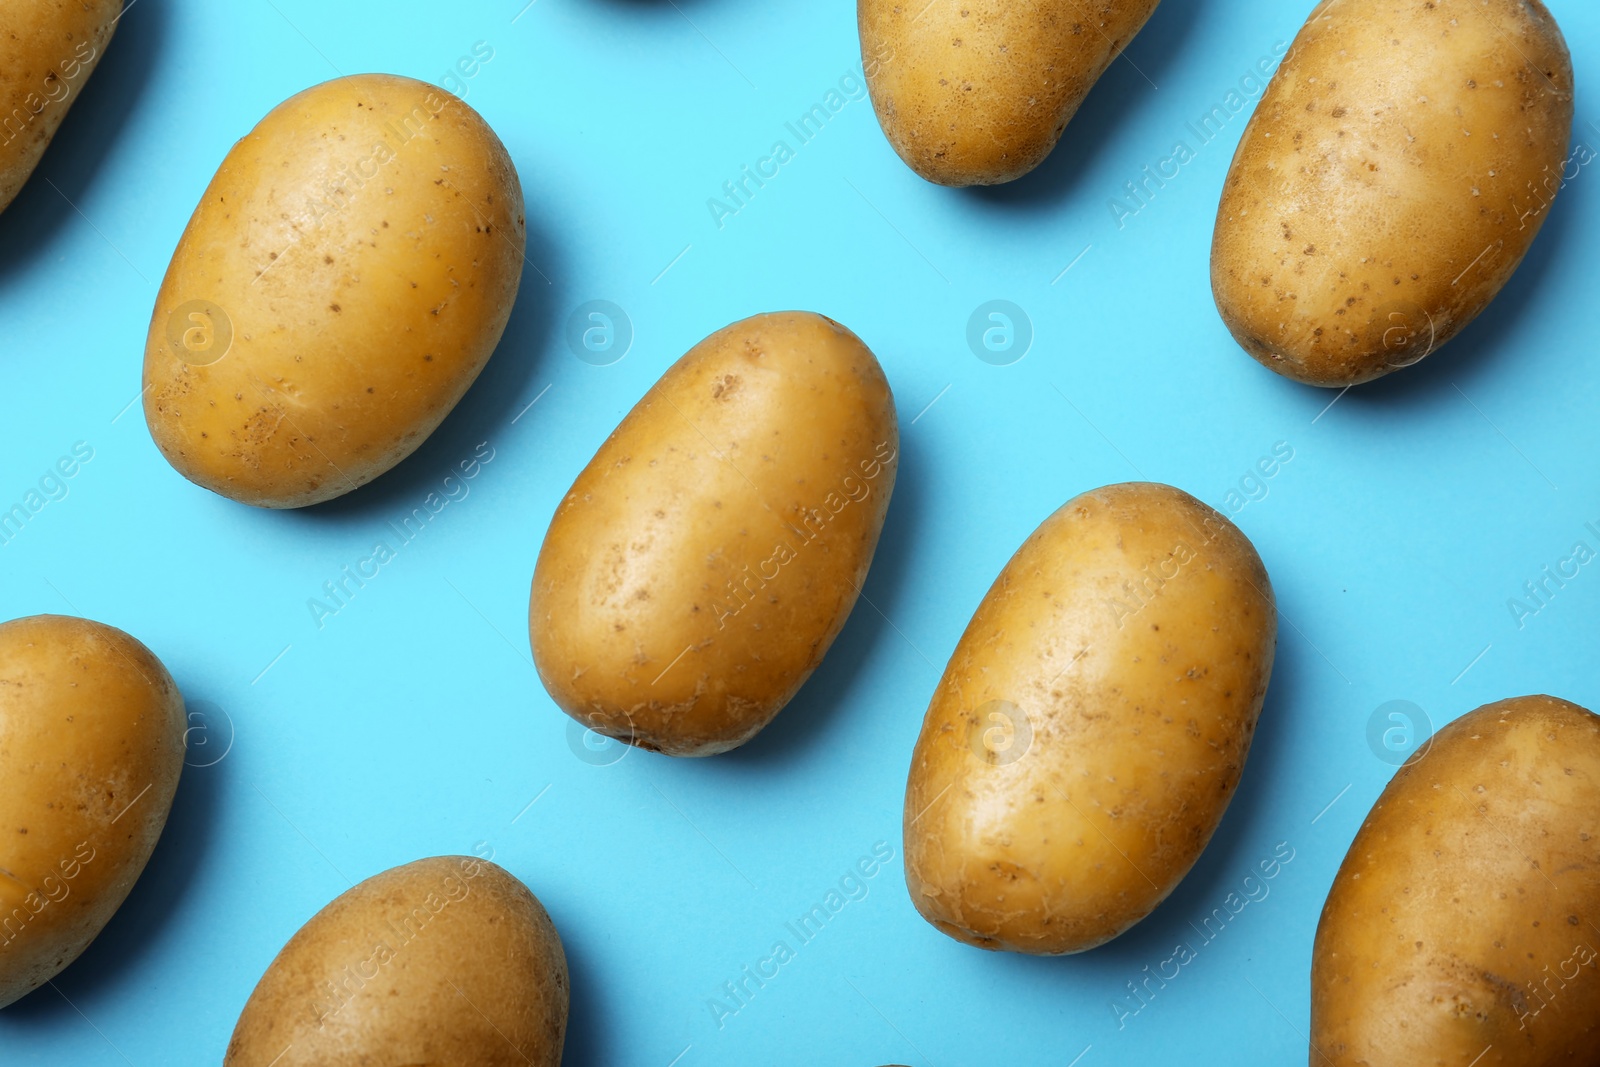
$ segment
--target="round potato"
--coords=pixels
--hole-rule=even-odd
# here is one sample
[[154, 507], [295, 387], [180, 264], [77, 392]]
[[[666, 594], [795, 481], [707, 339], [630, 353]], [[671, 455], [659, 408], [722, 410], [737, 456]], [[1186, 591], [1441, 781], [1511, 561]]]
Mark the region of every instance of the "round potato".
[[1189, 871], [1217, 827], [1239, 781], [1265, 696], [1275, 653], [1276, 607], [1266, 571], [1249, 540], [1223, 516], [1181, 491], [1161, 484], [1131, 483], [1090, 491], [1066, 503], [1027, 539], [996, 580], [964, 632], [932, 699], [913, 753], [904, 809], [905, 870], [913, 904], [932, 925], [955, 939], [985, 948], [1048, 955], [1082, 952], [1117, 937], [1151, 912]]
[[541, 903], [522, 883], [494, 863], [470, 857], [427, 858], [381, 873], [354, 886], [317, 913], [292, 937], [265, 972], [242, 1011], [224, 1058], [225, 1067], [320, 1067], [327, 1064], [471, 1064], [486, 1067], [559, 1067], [570, 999], [567, 964], [558, 933]]
[[37, 616], [0, 623], [0, 835], [6, 843], [0, 851], [0, 1008], [10, 1004], [58, 974], [87, 948], [126, 898], [147, 863], [166, 822], [183, 766], [185, 719], [182, 697], [165, 667], [144, 645], [120, 630], [76, 617]]
[[453, 95], [417, 80], [376, 74], [341, 78], [304, 91], [276, 108], [229, 152], [183, 234], [157, 298], [146, 347], [144, 410], [155, 444], [181, 474], [200, 485], [246, 504], [276, 508], [301, 507], [337, 497], [391, 469], [420, 445], [458, 402], [486, 364], [506, 327], [520, 280], [526, 236], [520, 182], [504, 146], [477, 113]]
[[1450, 724], [1395, 774], [1360, 829], [1335, 879], [1319, 922], [1313, 955], [1310, 1063], [1315, 1067], [1403, 1064], [1415, 1067], [1545, 1067], [1594, 1063], [1600, 1036], [1600, 716], [1549, 696], [1528, 696], [1485, 705]]
[[899, 433], [889, 385], [873, 353], [848, 329], [817, 314], [793, 312], [754, 316], [715, 332], [675, 363], [606, 440], [558, 507], [538, 557], [530, 601], [530, 638], [539, 675], [555, 702], [578, 721], [607, 736], [671, 755], [709, 755], [735, 748], [756, 734], [786, 704], [821, 661], [852, 609], [876, 548], [895, 481]]
[[1215, 229], [1211, 263], [1213, 291], [1222, 319], [1242, 347], [1265, 366], [1301, 382], [1332, 388], [1361, 383], [1416, 363], [1451, 339], [1487, 306], [1521, 263], [1564, 180], [1574, 103], [1571, 58], [1556, 23], [1539, 0], [1325, 0], [1316, 7], [1266, 91], [1243, 136], [1226, 180]]
[[953, 186], [990, 185], [1011, 181], [1031, 171], [1049, 155], [1092, 87], [1151, 16], [1160, 0], [971, 0], [904, 3], [900, 0], [858, 0], [858, 22], [865, 74], [878, 119], [892, 147], [913, 171], [931, 182]]
[[123, 0], [8, 0], [0, 17], [0, 211], [6, 210], [27, 182], [67, 113], [88, 80], [113, 35], [123, 8]]

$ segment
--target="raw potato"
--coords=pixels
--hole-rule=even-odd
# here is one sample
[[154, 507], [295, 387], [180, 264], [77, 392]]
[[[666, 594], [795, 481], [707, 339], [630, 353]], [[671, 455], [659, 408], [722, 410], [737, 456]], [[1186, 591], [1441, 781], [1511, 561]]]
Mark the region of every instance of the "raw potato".
[[541, 903], [521, 882], [493, 863], [469, 856], [425, 858], [381, 873], [346, 891], [309, 920], [289, 941], [267, 969], [242, 1011], [225, 1056], [224, 1067], [322, 1067], [329, 1064], [422, 1065], [470, 1064], [479, 1067], [556, 1067], [560, 1063], [569, 1006], [569, 974], [559, 935]]
[[29, 178], [110, 41], [123, 8], [123, 0], [6, 0], [0, 19], [0, 213], [10, 205]]
[[710, 755], [738, 747], [772, 720], [819, 664], [854, 606], [882, 529], [897, 471], [898, 429], [890, 387], [874, 355], [851, 331], [817, 314], [790, 312], [754, 316], [715, 332], [674, 364], [606, 440], [558, 507], [539, 555], [530, 602], [530, 638], [539, 675], [556, 703], [575, 719], [604, 735], [671, 755]]
[[1092, 87], [1153, 14], [1160, 0], [921, 0], [858, 0], [858, 22], [865, 74], [879, 122], [894, 149], [914, 171], [929, 181], [951, 186], [990, 185], [1013, 181], [1035, 168], [1049, 155]]
[[1275, 653], [1276, 607], [1266, 571], [1249, 540], [1221, 515], [1180, 490], [1160, 484], [1132, 483], [1096, 489], [1066, 503], [1027, 539], [999, 576], [969, 623], [933, 697], [913, 754], [904, 812], [906, 875], [913, 903], [930, 923], [953, 938], [985, 948], [1048, 955], [1082, 952], [1117, 937], [1152, 911], [1187, 874], [1217, 827], [1238, 783], [1265, 696]]
[[1579, 706], [1547, 696], [1527, 696], [1485, 705], [1438, 731], [1430, 746], [1400, 769], [1373, 807], [1338, 872], [1321, 917], [1312, 956], [1312, 1067], [1536, 1067], [1593, 1064], [1600, 1040], [1600, 718]]
[[0, 1006], [5, 1007], [46, 982], [75, 960], [104, 928], [139, 878], [165, 825], [183, 766], [185, 715], [182, 697], [165, 667], [144, 645], [120, 630], [83, 619], [44, 615], [0, 623], [0, 841]]
[[1221, 317], [1240, 345], [1264, 365], [1288, 377], [1317, 386], [1340, 387], [1365, 382], [1421, 360], [1456, 335], [1492, 301], [1524, 258], [1570, 168], [1566, 152], [1574, 112], [1572, 63], [1558, 26], [1540, 0], [1325, 0], [1313, 12], [1268, 87], [1240, 143], [1224, 186], [1212, 250], [1212, 284]]
[[393, 468], [429, 436], [478, 377], [505, 329], [520, 282], [525, 235], [521, 187], [507, 150], [475, 111], [446, 91], [406, 78], [373, 74], [336, 79], [303, 92], [280, 105], [230, 151], [184, 232], [157, 299], [146, 348], [144, 410], [154, 441], [171, 464], [190, 481], [247, 504], [278, 508], [301, 507], [335, 498]]

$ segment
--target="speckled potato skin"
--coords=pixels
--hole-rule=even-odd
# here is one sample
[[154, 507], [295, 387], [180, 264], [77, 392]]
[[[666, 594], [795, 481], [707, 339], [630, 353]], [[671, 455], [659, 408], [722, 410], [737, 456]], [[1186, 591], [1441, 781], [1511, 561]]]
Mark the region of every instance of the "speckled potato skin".
[[0, 623], [0, 898], [0, 1008], [10, 1004], [57, 975], [83, 952], [117, 911], [145, 867], [166, 822], [183, 767], [185, 715], [182, 697], [166, 668], [144, 645], [120, 630], [83, 619], [44, 615]]
[[[507, 325], [520, 281], [525, 235], [521, 185], [502, 142], [474, 110], [444, 90], [408, 78], [373, 74], [337, 79], [306, 90], [276, 108], [229, 152], [182, 236], [157, 299], [146, 349], [144, 411], [155, 443], [174, 468], [197, 484], [244, 503], [271, 508], [296, 508], [332, 499], [386, 472], [418, 447], [458, 402], [486, 364]], [[192, 346], [183, 330], [192, 323], [213, 333]], [[230, 325], [232, 346], [214, 363], [211, 359]], [[195, 301], [217, 309], [194, 312]]]
[[772, 719], [817, 667], [852, 610], [882, 530], [897, 471], [898, 429], [891, 390], [875, 356], [851, 331], [819, 314], [787, 312], [754, 316], [712, 334], [674, 364], [608, 438], [559, 505], [539, 555], [530, 602], [530, 634], [537, 671], [554, 701], [573, 718], [602, 734], [673, 756], [707, 756], [739, 747]]
[[1187, 874], [1217, 827], [1239, 781], [1270, 678], [1276, 639], [1275, 603], [1267, 573], [1249, 540], [1221, 515], [1178, 489], [1150, 482], [1095, 489], [1066, 503], [1028, 538], [1001, 573], [971, 619], [933, 697], [912, 757], [904, 813], [905, 869], [912, 902], [930, 923], [953, 938], [979, 947], [1043, 955], [1078, 953], [1112, 940], [1150, 913]]
[[866, 78], [879, 122], [894, 149], [913, 170], [928, 181], [951, 186], [990, 185], [1013, 181], [1035, 168], [1048, 156], [1092, 87], [1155, 11], [1159, 0], [1015, 0], [858, 0], [858, 23]]
[[1239, 344], [1265, 366], [1295, 380], [1328, 388], [1359, 384], [1419, 361], [1458, 334], [1500, 291], [1528, 251], [1562, 182], [1574, 110], [1572, 66], [1565, 42], [1553, 18], [1539, 0], [1323, 0], [1300, 32], [1245, 131], [1225, 182], [1212, 249], [1212, 285], [1220, 315]]
[[484, 1067], [557, 1067], [561, 1061], [571, 989], [565, 955], [556, 929], [541, 903], [520, 881], [495, 864], [472, 857], [446, 856], [415, 861], [368, 878], [332, 901], [295, 934], [269, 966], [244, 1007], [226, 1051], [224, 1067], [323, 1067], [327, 1065], [480, 1065]]
[[124, 0], [6, 0], [0, 19], [0, 213], [10, 205], [30, 177], [113, 36]]
[[1576, 1067], [1595, 1063], [1600, 1043], [1600, 742], [1600, 718], [1579, 706], [1547, 696], [1527, 696], [1485, 705], [1441, 729], [1429, 747], [1399, 770], [1371, 810], [1338, 872], [1320, 919], [1313, 954], [1310, 1064], [1320, 1067]]

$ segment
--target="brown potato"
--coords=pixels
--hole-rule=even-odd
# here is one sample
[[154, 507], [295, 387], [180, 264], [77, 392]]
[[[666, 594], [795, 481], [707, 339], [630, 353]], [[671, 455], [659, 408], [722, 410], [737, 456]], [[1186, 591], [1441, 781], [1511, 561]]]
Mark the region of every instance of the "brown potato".
[[10, 1004], [61, 972], [88, 947], [126, 898], [147, 863], [166, 822], [183, 767], [185, 718], [183, 698], [165, 667], [144, 645], [120, 630], [83, 619], [45, 615], [0, 623], [0, 833], [6, 845], [0, 852], [0, 1008]]
[[858, 0], [858, 23], [865, 74], [878, 119], [893, 148], [914, 171], [927, 180], [950, 186], [989, 185], [1013, 181], [1035, 168], [1049, 155], [1092, 87], [1155, 11], [1159, 0], [1031, 0], [1022, 4], [993, 0], [916, 0]]
[[123, 8], [123, 0], [6, 0], [0, 19], [0, 213], [10, 205], [30, 177], [66, 115], [89, 78], [112, 37]]
[[953, 938], [980, 947], [1046, 955], [1081, 952], [1117, 937], [1151, 912], [1189, 871], [1216, 829], [1239, 781], [1270, 678], [1276, 639], [1275, 603], [1266, 571], [1249, 540], [1221, 515], [1179, 489], [1150, 482], [1095, 489], [1066, 503], [1025, 541], [980, 604], [952, 656], [927, 712], [912, 759], [904, 811], [905, 869], [912, 902], [930, 923]]
[[753, 316], [712, 334], [674, 364], [626, 417], [582, 472], [556, 511], [539, 555], [530, 600], [530, 638], [539, 675], [558, 706], [593, 730], [644, 748], [676, 755], [711, 755], [743, 745], [773, 718], [817, 667], [853, 608], [881, 532], [897, 471], [898, 428], [889, 385], [873, 353], [848, 329], [818, 314], [791, 312]]
[[1265, 93], [1240, 142], [1220, 200], [1212, 253], [1212, 285], [1221, 317], [1240, 345], [1261, 363], [1287, 377], [1327, 388], [1357, 384], [1414, 364], [1453, 338], [1490, 303], [1522, 261], [1562, 184], [1574, 107], [1572, 62], [1558, 26], [1540, 0], [1325, 0], [1313, 11]]
[[323, 1067], [330, 1064], [419, 1065], [471, 1064], [477, 1067], [556, 1067], [561, 1062], [570, 998], [567, 964], [558, 933], [541, 903], [522, 883], [494, 863], [470, 857], [427, 858], [386, 871], [355, 885], [316, 914], [292, 937], [265, 972], [243, 1009], [224, 1058], [225, 1067]]
[[146, 346], [144, 410], [152, 436], [164, 456], [186, 478], [227, 497], [264, 508], [298, 508], [337, 497], [387, 472], [422, 444], [462, 397], [491, 357], [511, 314], [522, 271], [525, 230], [520, 182], [505, 147], [476, 112], [448, 92], [409, 78], [369, 74], [332, 80], [298, 94], [276, 108], [229, 152], [185, 230], [157, 298]]
[[1312, 956], [1312, 1067], [1400, 1065], [1412, 1067], [1529, 1067], [1593, 1064], [1600, 1040], [1600, 718], [1579, 706], [1547, 696], [1528, 696], [1485, 705], [1450, 724], [1395, 774], [1360, 829], [1336, 877], [1321, 916]]

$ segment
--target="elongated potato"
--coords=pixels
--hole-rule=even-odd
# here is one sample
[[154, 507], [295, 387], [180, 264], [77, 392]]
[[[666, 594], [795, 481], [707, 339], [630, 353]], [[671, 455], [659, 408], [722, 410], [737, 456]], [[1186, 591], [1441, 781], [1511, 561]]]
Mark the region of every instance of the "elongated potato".
[[1360, 829], [1333, 883], [1317, 929], [1312, 968], [1311, 1064], [1315, 1067], [1465, 1067], [1546, 1067], [1595, 1063], [1600, 1043], [1600, 716], [1549, 696], [1528, 696], [1485, 705], [1441, 729], [1428, 748], [1397, 771]]
[[520, 183], [507, 150], [477, 113], [448, 92], [408, 78], [371, 74], [337, 79], [302, 92], [276, 108], [229, 152], [184, 233], [157, 298], [144, 357], [144, 412], [157, 447], [180, 473], [203, 487], [248, 504], [276, 508], [300, 507], [337, 497], [389, 470], [416, 449], [448, 414], [486, 365], [508, 322], [521, 276], [525, 231]]
[[6, 1006], [54, 977], [88, 948], [126, 898], [151, 856], [166, 822], [183, 767], [185, 719], [183, 699], [166, 668], [144, 645], [120, 630], [83, 619], [45, 615], [0, 624], [0, 841], [0, 1007]]
[[770, 721], [817, 667], [850, 613], [875, 551], [895, 480], [899, 433], [890, 388], [873, 353], [848, 329], [817, 314], [791, 312], [754, 316], [713, 333], [673, 365], [608, 438], [559, 505], [540, 552], [530, 599], [530, 633], [536, 666], [549, 694], [567, 713], [599, 733], [671, 755], [711, 755], [740, 746]]
[[269, 966], [242, 1011], [224, 1059], [224, 1067], [319, 1067], [330, 1064], [419, 1065], [471, 1064], [486, 1067], [559, 1067], [571, 998], [568, 968], [559, 935], [541, 903], [520, 881], [495, 864], [470, 856], [426, 858], [373, 876], [338, 897], [299, 929]]
[[1249, 540], [1221, 515], [1170, 485], [1135, 483], [1100, 488], [1069, 501], [1031, 535], [1000, 574], [964, 632], [928, 709], [912, 759], [904, 812], [906, 874], [912, 901], [929, 923], [957, 940], [987, 948], [1048, 955], [1083, 952], [1121, 934], [1152, 911], [1188, 872], [1217, 827], [1239, 780], [1267, 689], [1275, 652], [1276, 608], [1266, 571]]
[[1092, 87], [1155, 11], [1159, 0], [916, 0], [858, 0], [858, 22], [865, 74], [878, 119], [893, 148], [914, 171], [927, 180], [950, 186], [989, 185], [1011, 181], [1034, 169], [1049, 155]]
[[1540, 0], [1325, 0], [1314, 10], [1256, 108], [1227, 175], [1212, 250], [1212, 285], [1221, 316], [1238, 343], [1258, 361], [1289, 378], [1329, 388], [1361, 383], [1417, 362], [1451, 339], [1485, 308], [1510, 278], [1535, 238], [1562, 183], [1574, 107], [1572, 67], [1560, 30]]
[[0, 16], [0, 213], [10, 205], [32, 174], [67, 113], [83, 89], [113, 35], [123, 8], [123, 0], [7, 0]]

